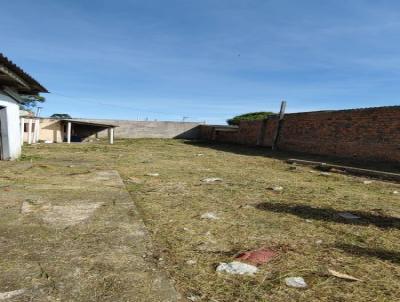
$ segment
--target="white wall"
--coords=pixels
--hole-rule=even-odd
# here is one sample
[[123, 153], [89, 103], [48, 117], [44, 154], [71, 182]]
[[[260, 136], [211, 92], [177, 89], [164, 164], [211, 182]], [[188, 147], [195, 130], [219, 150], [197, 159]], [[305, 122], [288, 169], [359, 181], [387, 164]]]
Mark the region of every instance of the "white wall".
[[0, 108], [4, 106], [4, 109], [0, 109], [1, 129], [1, 134], [3, 154], [3, 159], [9, 160], [18, 158], [21, 154], [20, 125], [19, 111], [19, 107], [18, 103], [2, 91], [0, 89]]

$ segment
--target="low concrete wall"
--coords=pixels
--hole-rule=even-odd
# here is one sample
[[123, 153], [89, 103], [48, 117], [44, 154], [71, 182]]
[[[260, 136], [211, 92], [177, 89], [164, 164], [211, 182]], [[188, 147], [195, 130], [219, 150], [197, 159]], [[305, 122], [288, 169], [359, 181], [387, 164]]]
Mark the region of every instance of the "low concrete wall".
[[[111, 124], [119, 126], [115, 130], [115, 138], [170, 138], [193, 139], [198, 139], [200, 136], [200, 123], [184, 122], [156, 121], [140, 121], [120, 120], [98, 119], [82, 119], [80, 120]], [[103, 131], [98, 135], [101, 137], [107, 137], [107, 131]]]

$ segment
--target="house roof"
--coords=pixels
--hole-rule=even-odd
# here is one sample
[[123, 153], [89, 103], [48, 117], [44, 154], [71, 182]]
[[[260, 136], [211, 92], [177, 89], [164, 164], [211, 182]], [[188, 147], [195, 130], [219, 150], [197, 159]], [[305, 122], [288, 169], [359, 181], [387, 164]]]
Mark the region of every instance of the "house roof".
[[9, 86], [15, 88], [19, 93], [24, 94], [29, 94], [36, 95], [41, 92], [48, 93], [48, 90], [22, 69], [14, 63], [1, 53], [0, 54], [0, 86]]

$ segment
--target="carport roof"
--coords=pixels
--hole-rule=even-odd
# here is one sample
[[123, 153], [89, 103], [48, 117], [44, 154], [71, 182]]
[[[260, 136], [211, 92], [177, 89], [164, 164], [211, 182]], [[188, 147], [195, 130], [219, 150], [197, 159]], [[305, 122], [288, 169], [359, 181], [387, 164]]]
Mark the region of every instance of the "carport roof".
[[99, 122], [94, 122], [89, 120], [71, 119], [60, 119], [60, 121], [65, 122], [70, 122], [74, 124], [78, 124], [94, 126], [109, 128], [112, 128], [119, 127], [118, 125], [105, 123]]

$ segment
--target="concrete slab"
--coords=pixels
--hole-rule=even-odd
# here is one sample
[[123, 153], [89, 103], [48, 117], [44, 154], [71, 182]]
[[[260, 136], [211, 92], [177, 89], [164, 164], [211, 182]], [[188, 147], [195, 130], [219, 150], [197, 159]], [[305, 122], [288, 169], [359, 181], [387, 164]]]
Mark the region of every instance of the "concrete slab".
[[25, 170], [23, 180], [17, 175], [14, 179], [10, 171], [9, 177], [0, 179], [0, 210], [3, 214], [0, 226], [0, 252], [2, 256], [0, 260], [0, 292], [11, 292], [22, 288], [26, 289], [12, 301], [154, 301], [172, 302], [180, 300], [178, 295], [167, 275], [160, 269], [152, 256], [153, 246], [145, 226], [137, 210], [118, 173], [112, 170], [100, 171], [94, 170], [80, 174], [69, 173], [64, 169], [60, 170], [55, 167], [46, 167], [44, 174], [41, 168]]

